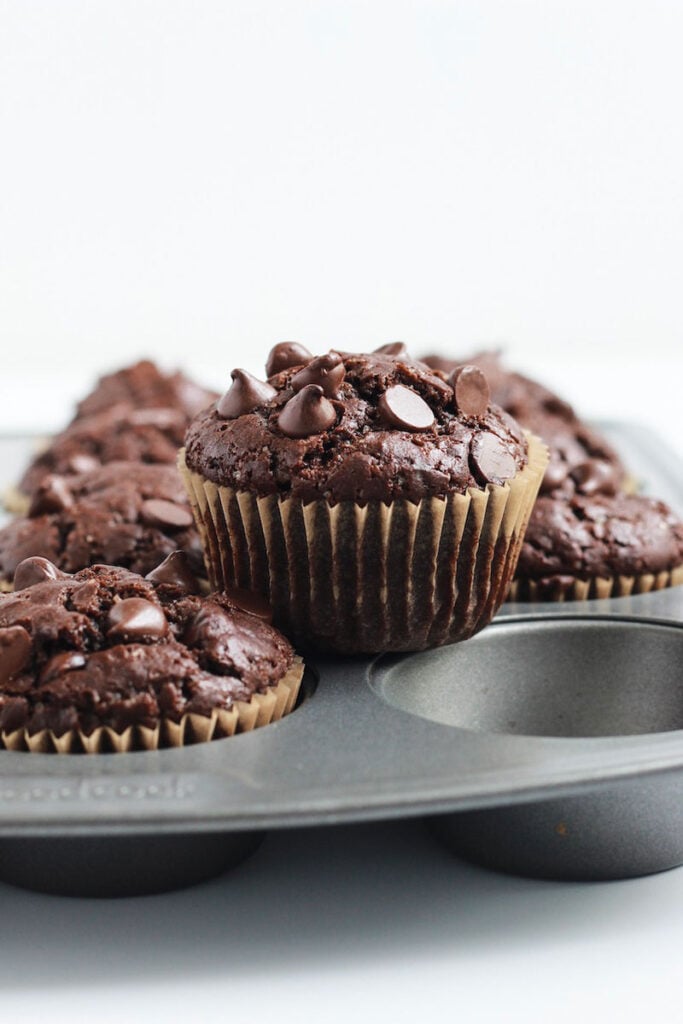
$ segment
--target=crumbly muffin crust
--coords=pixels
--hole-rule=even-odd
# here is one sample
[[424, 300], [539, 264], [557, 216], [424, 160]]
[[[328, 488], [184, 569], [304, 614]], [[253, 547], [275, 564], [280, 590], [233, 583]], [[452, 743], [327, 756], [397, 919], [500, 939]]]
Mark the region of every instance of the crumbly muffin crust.
[[332, 353], [303, 360], [302, 347], [288, 342], [272, 351], [268, 363], [280, 369], [265, 383], [234, 370], [232, 387], [219, 402], [200, 413], [187, 430], [185, 459], [188, 467], [214, 483], [265, 496], [272, 494], [295, 497], [306, 503], [324, 498], [328, 503], [409, 500], [415, 503], [428, 496], [439, 496], [507, 481], [527, 464], [527, 444], [521, 429], [504, 411], [481, 399], [483, 385], [477, 379], [459, 383], [460, 402], [453, 384], [423, 363], [410, 358], [400, 343], [369, 354]]
[[425, 362], [444, 373], [451, 373], [463, 362], [481, 367], [490, 385], [492, 399], [524, 427], [539, 436], [549, 447], [549, 462], [541, 489], [542, 494], [560, 494], [568, 497], [574, 494], [594, 495], [598, 493], [615, 494], [624, 484], [626, 473], [620, 459], [612, 447], [600, 434], [583, 423], [570, 405], [539, 382], [504, 368], [498, 353], [488, 351], [474, 354], [462, 360], [447, 359], [436, 355], [427, 356]]
[[25, 727], [32, 734], [49, 728], [58, 736], [75, 729], [87, 735], [102, 725], [121, 733], [130, 725], [155, 726], [161, 718], [177, 722], [189, 712], [208, 717], [215, 708], [227, 709], [280, 681], [294, 661], [294, 651], [284, 636], [260, 618], [239, 609], [226, 595], [214, 594], [206, 599], [188, 592], [186, 567], [178, 566], [178, 556], [172, 556], [151, 580], [118, 567], [94, 566], [68, 577], [38, 558], [19, 567], [26, 579], [43, 579], [0, 599], [0, 731], [9, 732]]
[[135, 408], [172, 408], [183, 412], [189, 420], [217, 397], [215, 393], [201, 386], [179, 371], [165, 373], [151, 360], [142, 360], [99, 378], [94, 388], [77, 406], [76, 419], [98, 414], [121, 402], [128, 402]]
[[554, 577], [568, 577], [586, 580], [598, 577], [633, 576], [670, 570], [683, 564], [683, 524], [665, 503], [645, 496], [619, 494], [615, 495], [575, 496], [568, 500], [562, 497], [542, 496], [536, 502], [525, 537], [517, 569], [517, 578], [544, 581], [550, 586]]
[[82, 473], [114, 461], [133, 461], [148, 464], [175, 464], [178, 447], [182, 444], [188, 417], [180, 410], [169, 408], [136, 409], [130, 402], [122, 402], [102, 412], [76, 420], [62, 432], [54, 437], [48, 446], [30, 464], [19, 484], [19, 491], [31, 497], [48, 474], [71, 475]]
[[28, 515], [13, 520], [0, 530], [0, 583], [11, 584], [17, 564], [29, 556], [43, 556], [68, 573], [75, 572], [92, 564], [103, 563], [121, 566], [144, 575], [175, 549], [183, 549], [189, 556], [193, 571], [202, 574], [203, 562], [201, 548], [184, 487], [175, 465], [149, 465], [133, 462], [115, 462], [86, 473], [71, 477], [47, 476], [36, 491]]

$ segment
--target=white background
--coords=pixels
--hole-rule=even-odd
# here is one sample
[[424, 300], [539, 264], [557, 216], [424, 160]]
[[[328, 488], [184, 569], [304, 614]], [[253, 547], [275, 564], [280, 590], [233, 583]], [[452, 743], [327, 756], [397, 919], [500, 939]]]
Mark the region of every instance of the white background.
[[[0, 333], [9, 417], [13, 425], [53, 426], [96, 371], [147, 352], [223, 386], [236, 363], [261, 371], [265, 353], [275, 341], [295, 337], [317, 352], [334, 345], [363, 348], [401, 337], [418, 353], [435, 347], [463, 353], [480, 344], [504, 344], [513, 362], [564, 388], [586, 415], [635, 415], [663, 426], [662, 410], [678, 404], [682, 346], [683, 9], [678, 2], [404, 2], [229, 2], [0, 0]], [[25, 403], [12, 384], [31, 374], [33, 402]]]
[[[683, 6], [676, 2], [270, 2], [0, 0], [0, 429], [57, 427], [95, 372], [146, 353], [222, 386], [236, 363], [259, 372], [273, 342], [295, 337], [317, 352], [333, 346], [359, 349], [402, 337], [417, 353], [436, 348], [460, 354], [482, 344], [505, 344], [511, 362], [557, 385], [586, 415], [636, 419], [664, 432], [683, 455], [679, 412], [683, 340], [682, 264], [683, 236]], [[102, 1019], [263, 1020], [673, 1020], [683, 925], [681, 871], [625, 884], [574, 886], [511, 880], [458, 865], [410, 828], [393, 827], [275, 837], [254, 860], [221, 882], [173, 896], [107, 905], [37, 897], [1, 887], [3, 1014], [57, 1020]]]

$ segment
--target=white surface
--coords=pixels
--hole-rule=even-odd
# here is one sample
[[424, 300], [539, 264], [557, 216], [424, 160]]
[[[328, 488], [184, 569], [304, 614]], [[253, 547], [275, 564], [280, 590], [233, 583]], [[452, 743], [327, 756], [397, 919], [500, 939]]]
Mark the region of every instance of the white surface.
[[[360, 348], [402, 336], [418, 351], [505, 342], [512, 360], [562, 390], [587, 415], [637, 419], [665, 433], [683, 456], [680, 404], [683, 334], [681, 280], [683, 143], [680, 127], [682, 6], [676, 2], [300, 2], [0, 1], [0, 428], [55, 428], [96, 371], [146, 352], [221, 384], [235, 363], [260, 371], [265, 351], [277, 340], [295, 336], [317, 351], [332, 345]], [[3, 934], [0, 974], [3, 1019], [41, 1020], [424, 1021], [671, 1021], [680, 1007], [683, 871], [620, 884], [560, 885], [504, 878], [456, 863], [411, 825], [273, 835], [257, 857], [224, 879], [183, 893], [116, 903], [59, 900], [0, 887]]]
[[223, 879], [171, 895], [101, 903], [50, 898], [0, 887], [5, 935], [0, 970], [4, 1019], [67, 1021], [142, 1021], [329, 1022], [493, 1021], [497, 1022], [666, 1021], [679, 1019], [682, 871], [637, 880], [602, 884], [552, 884], [494, 875], [454, 860], [415, 823], [272, 834], [257, 854]]

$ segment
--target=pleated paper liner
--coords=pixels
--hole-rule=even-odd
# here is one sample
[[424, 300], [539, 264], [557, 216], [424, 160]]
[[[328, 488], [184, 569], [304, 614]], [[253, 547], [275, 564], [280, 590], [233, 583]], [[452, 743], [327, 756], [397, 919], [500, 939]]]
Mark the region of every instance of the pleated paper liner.
[[229, 710], [215, 709], [209, 717], [192, 714], [185, 715], [178, 723], [163, 718], [155, 728], [131, 726], [121, 734], [106, 726], [97, 728], [89, 736], [75, 729], [57, 737], [51, 730], [43, 730], [32, 735], [25, 729], [0, 733], [2, 744], [7, 750], [28, 751], [35, 753], [88, 753], [93, 754], [116, 753], [184, 746], [224, 738], [239, 733], [249, 732], [277, 721], [292, 711], [296, 703], [304, 670], [303, 661], [296, 656], [294, 663], [282, 679], [263, 693], [254, 693], [249, 702], [236, 702]]
[[304, 505], [298, 498], [261, 497], [217, 485], [188, 469], [181, 451], [178, 464], [187, 488], [204, 549], [211, 584], [218, 589], [232, 585], [260, 594], [270, 601], [275, 624], [298, 644], [336, 653], [353, 654], [423, 649], [464, 639], [486, 625], [503, 601], [516, 566], [528, 521], [547, 462], [547, 450], [539, 439], [529, 435], [529, 464], [510, 482], [440, 498], [424, 499], [417, 504], [407, 501], [330, 504], [322, 500]]
[[642, 574], [635, 576], [596, 577], [585, 580], [560, 575], [540, 580], [518, 579], [513, 581], [510, 587], [508, 600], [523, 602], [539, 601], [544, 602], [566, 602], [593, 599], [615, 598], [647, 593], [683, 584], [683, 565], [654, 574]]

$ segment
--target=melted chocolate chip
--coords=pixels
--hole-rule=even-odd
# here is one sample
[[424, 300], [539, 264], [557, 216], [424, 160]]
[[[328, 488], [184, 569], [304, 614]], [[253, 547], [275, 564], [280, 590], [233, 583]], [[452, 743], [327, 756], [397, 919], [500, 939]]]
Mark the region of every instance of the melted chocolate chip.
[[185, 643], [192, 647], [203, 647], [209, 643], [214, 635], [224, 629], [230, 621], [230, 617], [227, 611], [213, 602], [206, 602], [199, 611], [187, 622], [183, 638]]
[[63, 572], [46, 558], [35, 556], [24, 559], [17, 565], [14, 575], [14, 591], [22, 590], [35, 584], [66, 577], [68, 574]]
[[217, 404], [217, 414], [224, 419], [234, 419], [270, 402], [277, 393], [275, 388], [266, 383], [259, 380], [244, 370], [240, 369], [234, 369], [231, 374], [233, 383]]
[[278, 417], [278, 426], [284, 435], [294, 438], [301, 438], [315, 434], [321, 433], [334, 425], [337, 418], [335, 409], [331, 402], [326, 398], [320, 385], [309, 384], [291, 398], [285, 405]]
[[269, 353], [266, 364], [266, 375], [270, 377], [290, 367], [304, 364], [313, 358], [311, 352], [302, 345], [296, 342], [282, 342], [274, 346]]
[[28, 513], [30, 517], [62, 512], [73, 505], [73, 496], [64, 478], [56, 475], [50, 475], [44, 478], [32, 499]]
[[140, 517], [143, 523], [150, 526], [160, 528], [167, 531], [171, 531], [190, 528], [193, 523], [193, 517], [189, 508], [183, 505], [163, 499], [148, 499], [141, 504]]
[[374, 350], [374, 353], [397, 358], [398, 359], [406, 359], [410, 358], [407, 347], [404, 342], [399, 342], [386, 343]]
[[20, 673], [29, 661], [31, 653], [31, 636], [22, 626], [16, 625], [0, 629], [0, 685], [8, 682], [11, 678]]
[[476, 475], [481, 483], [492, 483], [500, 485], [515, 475], [516, 469], [515, 459], [504, 442], [494, 434], [483, 433], [475, 435], [472, 442], [471, 453], [471, 458]]
[[337, 398], [339, 388], [345, 376], [345, 369], [342, 357], [339, 353], [332, 351], [324, 355], [315, 358], [291, 378], [291, 388], [297, 393], [309, 384], [319, 385], [327, 396], [331, 398]]
[[378, 409], [384, 423], [397, 429], [414, 432], [429, 429], [434, 423], [434, 415], [430, 407], [418, 393], [409, 388], [402, 385], [396, 385], [387, 389], [380, 397], [378, 403]]
[[135, 641], [143, 639], [160, 639], [167, 633], [168, 623], [162, 609], [151, 602], [141, 598], [128, 598], [115, 603], [110, 610], [108, 616], [109, 629], [106, 636], [127, 641]]
[[86, 663], [86, 659], [83, 653], [76, 651], [67, 651], [53, 656], [44, 666], [39, 678], [39, 683], [43, 684], [65, 673], [83, 668]]
[[454, 390], [456, 409], [465, 416], [480, 417], [486, 413], [490, 400], [490, 391], [487, 379], [481, 369], [472, 365], [463, 365], [455, 369], [448, 379]]
[[272, 608], [266, 599], [261, 595], [241, 588], [231, 587], [225, 587], [222, 591], [232, 604], [241, 610], [257, 617], [268, 623], [272, 623]]
[[179, 550], [170, 553], [156, 568], [147, 574], [145, 578], [157, 584], [166, 584], [176, 586], [188, 593], [195, 594], [200, 593], [200, 586], [197, 578], [191, 569], [187, 555], [184, 551]]
[[577, 491], [588, 497], [598, 494], [604, 494], [615, 495], [618, 490], [618, 484], [613, 466], [603, 460], [590, 459], [572, 468], [570, 475], [576, 486]]

